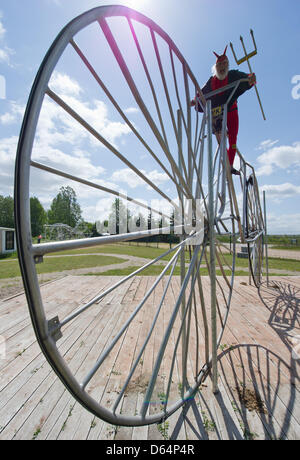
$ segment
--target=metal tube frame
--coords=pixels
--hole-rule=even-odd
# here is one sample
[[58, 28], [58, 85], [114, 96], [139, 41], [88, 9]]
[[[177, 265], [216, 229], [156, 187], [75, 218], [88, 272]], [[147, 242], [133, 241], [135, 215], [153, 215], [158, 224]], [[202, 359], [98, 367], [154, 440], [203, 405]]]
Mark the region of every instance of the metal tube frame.
[[[162, 29], [143, 15], [123, 6], [106, 6], [92, 9], [71, 21], [56, 38], [42, 62], [31, 91], [23, 121], [17, 153], [15, 171], [15, 208], [16, 230], [20, 266], [32, 322], [38, 342], [50, 365], [74, 397], [93, 414], [112, 424], [119, 425], [138, 426], [160, 422], [177, 410], [193, 395], [211, 367], [213, 372], [213, 391], [217, 392], [217, 351], [225, 326], [229, 311], [234, 275], [235, 253], [232, 264], [231, 282], [227, 279], [223, 270], [222, 275], [227, 285], [227, 294], [216, 277], [215, 226], [229, 218], [223, 215], [226, 203], [226, 139], [227, 109], [224, 113], [222, 141], [216, 156], [217, 179], [214, 178], [214, 162], [212, 152], [212, 128], [211, 103], [206, 101], [197, 82], [185, 60], [174, 43]], [[37, 124], [44, 99], [46, 94], [131, 169], [147, 184], [161, 196], [173, 204], [178, 211], [184, 208], [184, 200], [191, 199], [194, 207], [198, 198], [202, 199], [204, 210], [204, 241], [193, 247], [189, 268], [185, 274], [184, 247], [192, 245], [197, 233], [193, 231], [184, 237], [178, 245], [147, 264], [95, 297], [62, 321], [54, 324], [46, 318], [34, 261], [49, 253], [68, 249], [83, 248], [140, 238], [161, 233], [165, 229], [155, 229], [119, 235], [34, 245], [31, 238], [29, 190], [30, 167], [34, 167], [116, 195], [116, 191], [101, 186], [31, 160], [31, 156]], [[129, 121], [77, 45], [74, 40], [75, 34], [97, 21], [127, 82], [129, 88], [169, 163], [171, 170], [168, 174], [176, 188], [181, 202], [179, 206], [110, 144], [56, 94], [48, 87], [50, 78], [66, 47], [69, 43], [123, 118], [157, 163], [165, 169], [156, 155]], [[138, 356], [139, 357], [149, 340], [171, 281], [179, 256], [181, 269], [181, 288], [163, 338], [140, 414], [135, 416], [116, 414], [116, 410], [120, 403], [138, 361], [136, 359], [112, 411], [102, 406], [90, 396], [86, 388], [106, 358], [170, 268], [171, 272], [157, 308], [151, 328]], [[101, 354], [97, 361], [80, 384], [67, 366], [56, 345], [61, 328], [122, 284], [130, 279], [171, 252], [175, 253], [117, 335]], [[177, 348], [182, 342], [182, 378], [186, 380], [186, 371], [189, 358], [189, 338], [192, 311], [194, 311], [198, 335], [198, 316], [195, 289], [197, 283], [199, 292], [200, 306], [204, 328], [206, 361], [201, 369], [197, 359], [195, 382], [190, 386], [184, 381], [186, 391], [182, 390], [180, 399], [159, 413], [148, 413], [149, 401], [172, 327], [181, 307], [181, 324], [176, 340], [168, 384], [169, 395]], [[112, 34], [106, 19], [119, 16], [126, 17], [134, 38], [154, 100], [160, 127], [154, 121], [137, 89], [131, 74]], [[178, 148], [178, 163], [173, 157], [169, 147], [157, 96], [131, 20], [138, 21], [149, 29], [164, 89], [174, 134]], [[173, 79], [179, 110], [176, 122], [157, 42], [156, 34], [169, 45]], [[210, 340], [212, 353], [209, 359], [209, 328], [205, 308], [205, 301], [201, 278], [201, 265], [208, 243], [210, 248], [210, 263], [207, 264], [210, 276], [211, 332]], [[197, 118], [193, 150], [192, 145], [192, 119], [189, 104], [189, 87], [190, 83], [198, 91], [200, 104], [204, 111], [200, 131]], [[182, 67], [187, 113], [184, 113], [179, 93], [173, 59], [175, 55]], [[208, 203], [202, 184], [206, 141], [208, 160]], [[218, 287], [225, 302], [225, 315], [221, 316], [216, 292]], [[187, 142], [187, 162], [183, 155], [182, 125]], [[220, 334], [217, 338], [217, 309], [219, 314]], [[127, 202], [142, 203], [127, 197]], [[232, 212], [231, 220], [234, 228], [235, 217]], [[229, 193], [229, 202], [232, 210], [232, 197]], [[218, 208], [219, 191], [222, 205]], [[218, 253], [217, 259], [221, 269], [221, 260]], [[233, 84], [233, 93], [238, 85]], [[194, 179], [197, 184], [193, 192]], [[174, 228], [180, 230], [183, 224]]]

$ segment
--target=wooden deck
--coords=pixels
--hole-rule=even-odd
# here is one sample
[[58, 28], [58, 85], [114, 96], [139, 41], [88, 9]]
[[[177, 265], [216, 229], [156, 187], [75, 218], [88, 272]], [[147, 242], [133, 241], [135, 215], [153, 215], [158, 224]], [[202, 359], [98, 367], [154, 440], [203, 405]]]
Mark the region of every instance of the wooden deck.
[[[169, 418], [163, 426], [153, 425], [135, 428], [112, 426], [95, 417], [79, 405], [64, 387], [43, 356], [36, 341], [29, 317], [26, 300], [23, 294], [0, 302], [0, 335], [5, 341], [0, 350], [0, 440], [61, 439], [144, 440], [261, 439], [300, 439], [300, 384], [299, 380], [300, 362], [300, 277], [269, 278], [273, 287], [262, 286], [259, 293], [255, 287], [248, 285], [248, 277], [235, 277], [234, 290], [229, 318], [219, 351], [219, 393], [213, 396], [209, 376], [193, 399]], [[107, 277], [93, 276], [71, 276], [42, 286], [41, 290], [50, 316], [52, 308], [71, 311], [79, 304], [91, 298], [112, 281]], [[100, 331], [104, 321], [110, 314], [103, 304], [101, 320], [92, 311], [87, 319], [92, 326], [82, 325], [82, 330], [69, 328], [63, 336], [61, 351], [67, 354], [70, 367], [80, 366], [87, 356], [82, 337], [84, 333], [95, 334], [94, 340], [101, 340]], [[119, 304], [129, 308], [143, 297], [151, 277], [142, 277], [131, 280], [119, 292]], [[129, 355], [136, 345], [130, 341], [124, 341], [125, 353]], [[119, 375], [116, 371], [114, 381], [110, 381], [111, 388], [106, 392], [113, 391]], [[126, 363], [115, 360], [116, 369], [120, 370]], [[76, 352], [68, 353], [74, 343], [78, 344]], [[136, 333], [136, 340], [141, 340], [141, 336]], [[92, 352], [88, 359], [95, 359]], [[100, 393], [104, 389], [100, 387], [96, 389]], [[111, 297], [104, 301], [109, 304]]]

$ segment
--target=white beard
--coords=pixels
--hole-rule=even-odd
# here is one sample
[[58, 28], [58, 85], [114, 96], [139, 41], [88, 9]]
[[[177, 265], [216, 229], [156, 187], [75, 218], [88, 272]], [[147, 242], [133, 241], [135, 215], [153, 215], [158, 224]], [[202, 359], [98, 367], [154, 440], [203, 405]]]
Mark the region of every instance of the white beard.
[[216, 75], [219, 80], [223, 80], [227, 77], [228, 73], [228, 69], [225, 73], [221, 74], [216, 70]]
[[214, 64], [213, 68], [212, 66], [212, 71], [213, 75], [214, 75], [220, 80], [224, 80], [226, 78], [228, 74], [228, 69], [225, 73], [221, 74], [217, 71], [216, 64]]

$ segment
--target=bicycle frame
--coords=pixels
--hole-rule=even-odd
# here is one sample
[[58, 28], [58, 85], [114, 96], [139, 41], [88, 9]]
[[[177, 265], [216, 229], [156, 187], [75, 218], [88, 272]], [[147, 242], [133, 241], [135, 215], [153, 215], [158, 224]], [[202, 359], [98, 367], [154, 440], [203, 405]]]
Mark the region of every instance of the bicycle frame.
[[[237, 154], [240, 161], [240, 178], [241, 190], [243, 198], [242, 203], [242, 209], [240, 213], [238, 204], [236, 191], [232, 181], [227, 154], [227, 124], [228, 104], [241, 83], [249, 80], [244, 78], [204, 95], [205, 99], [207, 100], [216, 95], [232, 89], [223, 107], [223, 115], [221, 135], [218, 139], [218, 145], [214, 159], [214, 169], [213, 173], [216, 177], [215, 184], [215, 223], [218, 233], [221, 233], [220, 228], [220, 223], [224, 228], [224, 220], [235, 218], [237, 220], [239, 229], [238, 235], [241, 243], [249, 243], [255, 241], [264, 231], [264, 222], [254, 168], [251, 164], [246, 161], [237, 148]], [[257, 194], [257, 204], [261, 226], [249, 237], [247, 230], [247, 181], [252, 175]], [[233, 195], [233, 201], [235, 209], [235, 216], [224, 216], [226, 205], [226, 180], [228, 181]]]

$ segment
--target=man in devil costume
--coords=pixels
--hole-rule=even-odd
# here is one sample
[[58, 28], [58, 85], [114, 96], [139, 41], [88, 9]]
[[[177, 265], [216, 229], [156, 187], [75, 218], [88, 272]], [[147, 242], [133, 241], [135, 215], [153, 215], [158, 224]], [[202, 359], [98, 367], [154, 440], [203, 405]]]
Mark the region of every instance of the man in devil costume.
[[[227, 128], [229, 144], [229, 148], [227, 151], [232, 174], [240, 175], [240, 173], [233, 166], [236, 150], [237, 137], [239, 126], [239, 122], [237, 101], [238, 97], [248, 90], [256, 84], [256, 78], [255, 74], [248, 74], [235, 70], [229, 70], [229, 61], [226, 55], [227, 45], [223, 54], [219, 55], [214, 52], [217, 59], [214, 67], [215, 69], [215, 75], [210, 78], [202, 89], [204, 95], [230, 84], [238, 80], [247, 78], [247, 82], [241, 82], [228, 103]], [[216, 136], [220, 144], [221, 138], [223, 111], [223, 106], [234, 89], [232, 88], [224, 92], [218, 94], [209, 98], [212, 102], [213, 128], [213, 132]], [[191, 103], [192, 106], [196, 105], [196, 110], [203, 111], [195, 98]]]

